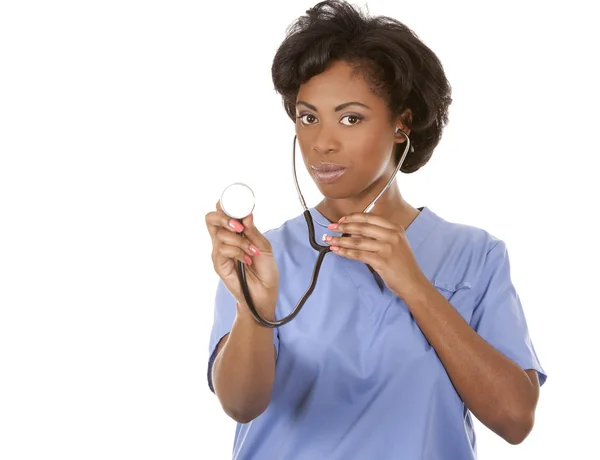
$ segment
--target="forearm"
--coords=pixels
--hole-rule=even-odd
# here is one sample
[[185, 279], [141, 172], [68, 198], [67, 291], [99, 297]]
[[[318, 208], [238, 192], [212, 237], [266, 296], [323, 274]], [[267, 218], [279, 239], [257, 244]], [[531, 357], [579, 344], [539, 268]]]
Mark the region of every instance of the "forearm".
[[220, 401], [223, 408], [228, 415], [238, 422], [247, 423], [262, 413], [266, 408], [270, 401], [275, 372], [275, 355], [273, 341], [273, 329], [259, 325], [250, 314], [246, 306], [238, 306], [238, 312], [226, 341], [214, 362], [212, 374], [215, 392]]
[[457, 392], [470, 410], [479, 420], [510, 443], [519, 443], [526, 437], [533, 425], [533, 418], [538, 395], [527, 373], [480, 337], [444, 297], [426, 279], [419, 288], [405, 300], [416, 322], [443, 364]]

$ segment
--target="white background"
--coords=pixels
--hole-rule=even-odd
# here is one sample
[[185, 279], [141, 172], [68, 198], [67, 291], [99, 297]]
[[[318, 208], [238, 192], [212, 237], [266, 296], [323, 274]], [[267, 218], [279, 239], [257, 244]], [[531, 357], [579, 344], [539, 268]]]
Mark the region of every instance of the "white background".
[[[256, 222], [265, 231], [302, 212], [291, 180], [290, 151], [294, 130], [271, 83], [270, 63], [288, 25], [314, 3], [309, 1], [227, 2], [106, 0], [102, 2], [1, 2], [0, 16], [0, 459], [231, 459], [234, 423], [225, 416], [205, 380], [215, 283], [204, 220], [225, 185], [238, 179], [252, 185], [257, 196]], [[449, 126], [429, 165], [417, 173], [399, 178], [401, 189], [413, 206], [428, 206], [443, 218], [482, 227], [508, 242], [514, 281], [523, 302], [536, 349], [549, 378], [541, 393], [535, 429], [522, 445], [510, 446], [478, 423], [480, 459], [591, 458], [598, 453], [597, 418], [600, 407], [597, 388], [598, 338], [598, 180], [598, 32], [590, 2], [451, 2], [370, 0], [370, 12], [396, 17], [412, 28], [441, 58], [454, 91]], [[316, 190], [301, 176], [310, 206], [318, 201]]]

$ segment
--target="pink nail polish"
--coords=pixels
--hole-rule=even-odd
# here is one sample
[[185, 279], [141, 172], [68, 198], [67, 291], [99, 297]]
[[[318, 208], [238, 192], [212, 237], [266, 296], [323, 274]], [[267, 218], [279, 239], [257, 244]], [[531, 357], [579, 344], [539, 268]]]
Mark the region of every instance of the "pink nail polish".
[[250, 252], [251, 252], [256, 256], [260, 255], [260, 252], [258, 248], [253, 245], [250, 245], [249, 248]]
[[247, 264], [250, 265], [252, 264], [252, 260], [248, 255], [244, 255], [244, 259]]
[[243, 231], [244, 228], [243, 225], [236, 221], [232, 219], [233, 220], [230, 220], [228, 224], [230, 227], [231, 228], [237, 232], [239, 232]]
[[328, 228], [334, 230], [332, 229], [336, 229], [338, 227], [338, 223], [333, 223], [329, 225]]

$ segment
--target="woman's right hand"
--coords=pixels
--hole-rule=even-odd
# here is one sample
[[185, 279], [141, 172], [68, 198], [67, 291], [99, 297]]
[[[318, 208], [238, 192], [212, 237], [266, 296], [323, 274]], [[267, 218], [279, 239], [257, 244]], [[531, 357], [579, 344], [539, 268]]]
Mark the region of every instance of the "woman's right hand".
[[[213, 265], [216, 272], [230, 292], [242, 306], [247, 306], [238, 276], [237, 261], [244, 263], [247, 283], [253, 303], [262, 317], [273, 321], [278, 293], [279, 273], [270, 242], [254, 225], [252, 214], [243, 219], [241, 223], [227, 216], [217, 202], [216, 211], [206, 213], [206, 225], [211, 236], [213, 245], [212, 256]], [[237, 233], [243, 231], [243, 236]]]

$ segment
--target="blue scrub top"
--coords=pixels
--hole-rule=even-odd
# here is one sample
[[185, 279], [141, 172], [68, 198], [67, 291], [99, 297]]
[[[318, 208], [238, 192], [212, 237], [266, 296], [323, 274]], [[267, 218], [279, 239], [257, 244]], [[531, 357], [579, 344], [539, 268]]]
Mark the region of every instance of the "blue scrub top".
[[[240, 460], [257, 459], [263, 460], [434, 459], [476, 459], [476, 443], [471, 414], [455, 390], [441, 362], [412, 317], [404, 302], [379, 283], [365, 264], [330, 253], [325, 256], [315, 291], [294, 320], [274, 330], [274, 342], [277, 352], [276, 372], [271, 401], [266, 411], [250, 423], [236, 425], [232, 459]], [[542, 385], [546, 379], [530, 338], [522, 306], [511, 280], [509, 260], [505, 243], [482, 229], [446, 221], [425, 206], [406, 231], [410, 245], [423, 272], [481, 337], [524, 369], [536, 369]], [[276, 318], [282, 318], [290, 313], [309, 286], [317, 253], [309, 244], [305, 218], [299, 216], [264, 234], [271, 241], [280, 273], [280, 282]], [[236, 313], [235, 300], [220, 282], [216, 294], [214, 322], [210, 338], [208, 380], [212, 392], [211, 370], [218, 342], [231, 328]], [[323, 224], [330, 222], [313, 207], [310, 214]], [[336, 233], [315, 224], [316, 235]]]

